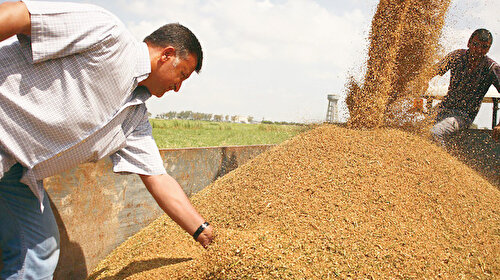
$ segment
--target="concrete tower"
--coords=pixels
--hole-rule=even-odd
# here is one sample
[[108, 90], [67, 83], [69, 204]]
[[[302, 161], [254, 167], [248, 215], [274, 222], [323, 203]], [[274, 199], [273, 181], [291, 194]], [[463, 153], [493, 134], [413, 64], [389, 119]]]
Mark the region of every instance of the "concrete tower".
[[326, 97], [328, 97], [328, 105], [326, 118], [326, 122], [332, 123], [336, 123], [339, 122], [338, 109], [338, 102], [339, 98], [337, 95], [333, 94], [330, 94]]

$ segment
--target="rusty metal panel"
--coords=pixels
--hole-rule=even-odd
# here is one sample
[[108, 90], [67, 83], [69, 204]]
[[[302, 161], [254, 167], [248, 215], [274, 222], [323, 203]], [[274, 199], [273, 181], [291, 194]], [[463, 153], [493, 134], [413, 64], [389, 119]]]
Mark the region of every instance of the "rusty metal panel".
[[[85, 279], [88, 273], [106, 256], [121, 243], [160, 216], [163, 212], [158, 206], [137, 175], [121, 175], [113, 173], [111, 159], [105, 159], [95, 163], [87, 163], [55, 176], [45, 179], [45, 185], [58, 223], [61, 236], [61, 253], [59, 263], [55, 275], [55, 279]], [[219, 177], [231, 171], [274, 145], [244, 146], [172, 149], [159, 150], [167, 172], [178, 181], [189, 196], [201, 190]]]
[[274, 145], [256, 145], [252, 146], [231, 146], [225, 147], [203, 148], [165, 149], [160, 151], [167, 172], [175, 178], [183, 188], [188, 195], [196, 193], [212, 182], [236, 168], [257, 155], [273, 146]]

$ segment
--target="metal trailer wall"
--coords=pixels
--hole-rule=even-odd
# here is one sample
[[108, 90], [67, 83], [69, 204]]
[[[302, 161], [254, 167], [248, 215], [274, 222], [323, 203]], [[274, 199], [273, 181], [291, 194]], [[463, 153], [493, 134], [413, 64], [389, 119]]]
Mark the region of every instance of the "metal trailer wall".
[[[61, 236], [61, 252], [57, 269], [55, 275], [55, 279], [85, 279], [92, 269], [115, 248], [128, 238], [153, 221], [163, 213], [145, 187], [138, 175], [121, 175], [113, 173], [111, 160], [107, 158], [96, 163], [86, 163], [61, 174], [46, 179], [44, 183], [50, 198]], [[188, 195], [193, 194], [201, 190], [219, 177], [231, 171], [274, 145], [245, 146], [173, 149], [160, 150], [167, 172], [178, 181]]]

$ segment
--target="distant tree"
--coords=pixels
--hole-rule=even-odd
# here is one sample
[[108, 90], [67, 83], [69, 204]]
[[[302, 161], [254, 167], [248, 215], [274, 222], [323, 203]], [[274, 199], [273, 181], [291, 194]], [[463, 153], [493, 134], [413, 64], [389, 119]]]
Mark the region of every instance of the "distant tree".
[[177, 118], [186, 120], [189, 119], [193, 119], [193, 112], [191, 111], [182, 111], [177, 114]]
[[234, 115], [232, 117], [231, 115], [231, 120], [232, 122], [236, 122], [237, 117], [238, 116]]
[[214, 121], [219, 122], [221, 122], [223, 118], [223, 116], [221, 115], [214, 115], [213, 117]]
[[177, 112], [173, 111], [169, 111], [169, 112], [165, 114], [166, 118], [169, 119], [175, 119], [177, 116]]
[[229, 122], [230, 118], [230, 116], [229, 115], [225, 115], [225, 121], [228, 122]]
[[162, 113], [157, 115], [156, 118], [161, 119], [170, 119], [175, 118], [176, 112], [170, 112], [166, 113]]
[[192, 118], [192, 119], [197, 120], [202, 120], [203, 118], [204, 117], [202, 113], [193, 113], [191, 114]]
[[254, 118], [252, 116], [248, 116], [247, 120], [248, 120], [249, 123], [252, 123]]

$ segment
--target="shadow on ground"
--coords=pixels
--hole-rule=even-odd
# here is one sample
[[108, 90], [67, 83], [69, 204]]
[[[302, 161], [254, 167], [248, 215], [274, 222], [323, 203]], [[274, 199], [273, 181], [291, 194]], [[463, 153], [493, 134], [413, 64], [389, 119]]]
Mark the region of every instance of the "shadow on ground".
[[[192, 258], [156, 258], [148, 260], [140, 261], [136, 261], [131, 263], [125, 267], [119, 272], [112, 276], [108, 276], [103, 278], [98, 278], [104, 280], [119, 280], [124, 279], [132, 275], [145, 271], [150, 270], [164, 266], [172, 265], [192, 260]], [[95, 280], [103, 273], [108, 269], [104, 268], [91, 274], [86, 280]]]

